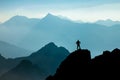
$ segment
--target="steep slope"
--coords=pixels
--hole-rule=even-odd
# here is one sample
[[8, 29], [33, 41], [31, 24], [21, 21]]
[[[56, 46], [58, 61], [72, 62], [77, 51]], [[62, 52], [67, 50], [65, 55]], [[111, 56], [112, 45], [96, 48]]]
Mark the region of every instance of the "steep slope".
[[41, 76], [43, 76], [40, 69], [37, 65], [31, 64], [33, 63], [28, 60], [22, 60], [20, 64], [19, 64], [14, 68], [9, 71], [1, 76], [0, 79], [1, 80], [40, 80], [41, 78]]
[[89, 77], [83, 78], [82, 74], [83, 75], [88, 74], [90, 73], [87, 73], [88, 67], [90, 63], [91, 59], [90, 52], [89, 50], [78, 50], [72, 53], [61, 63], [59, 67], [56, 71], [55, 75], [53, 76], [54, 77], [50, 76], [45, 80], [71, 80], [69, 79], [74, 80], [76, 80], [85, 79]]
[[29, 53], [33, 52], [16, 46], [2, 41], [0, 41], [0, 52], [4, 57], [8, 58], [12, 58], [25, 56], [29, 55]]
[[114, 50], [110, 52], [111, 51], [104, 51], [102, 55], [96, 56], [95, 58], [91, 59], [90, 52], [91, 51], [85, 50], [78, 50], [72, 53], [64, 60], [56, 71], [55, 75], [47, 77], [47, 79], [45, 80], [77, 80], [94, 79], [98, 79], [98, 78], [102, 80], [103, 79], [109, 79], [111, 78], [120, 79], [119, 74], [118, 76], [120, 69], [120, 49], [114, 49]]
[[46, 45], [42, 48], [36, 52], [30, 55], [27, 59], [31, 60], [33, 63], [37, 64], [43, 69], [46, 74], [46, 75], [51, 74], [53, 74], [59, 65], [61, 61], [65, 59], [67, 55], [69, 55], [68, 49], [67, 51], [64, 47], [59, 47], [57, 46], [52, 42]]

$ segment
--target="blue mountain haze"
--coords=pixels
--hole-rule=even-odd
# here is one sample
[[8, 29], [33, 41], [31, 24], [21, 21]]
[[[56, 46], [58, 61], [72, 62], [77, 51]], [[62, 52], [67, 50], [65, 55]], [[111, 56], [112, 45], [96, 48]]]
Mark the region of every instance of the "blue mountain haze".
[[[118, 25], [114, 25], [110, 27], [105, 26], [94, 23], [79, 23], [73, 22], [70, 20], [63, 19], [53, 15], [49, 13], [48, 15], [41, 19], [35, 19], [31, 21], [31, 19], [29, 19], [22, 16], [23, 20], [17, 21], [19, 22], [15, 22], [18, 19], [18, 20], [21, 18], [16, 18], [14, 16], [12, 20], [16, 19], [15, 20], [14, 22], [16, 23], [12, 24], [13, 23], [8, 20], [9, 24], [14, 25], [12, 26], [13, 27], [6, 26], [8, 31], [4, 30], [1, 30], [5, 32], [3, 34], [2, 32], [0, 33], [4, 35], [0, 35], [1, 38], [4, 42], [4, 40], [10, 43], [13, 43], [19, 46], [29, 50], [35, 51], [39, 49], [41, 47], [50, 42], [55, 42], [57, 45], [66, 47], [70, 52], [75, 50], [76, 49], [76, 45], [75, 43], [78, 38], [81, 42], [81, 47], [83, 48], [87, 48], [92, 51], [92, 56], [94, 56], [100, 54], [102, 51], [107, 50], [112, 50], [112, 49], [117, 47], [118, 49], [120, 46], [119, 44], [120, 38], [118, 37], [120, 33], [119, 29], [120, 31], [119, 23]], [[15, 24], [17, 24], [22, 23], [20, 22], [24, 23], [19, 26], [16, 26]], [[26, 21], [26, 18], [28, 20], [28, 24]], [[8, 36], [11, 36], [11, 38], [8, 38]], [[4, 23], [3, 23], [3, 25], [7, 25]], [[9, 34], [6, 33], [10, 32], [9, 33]], [[22, 26], [24, 27], [19, 27]], [[25, 19], [25, 22], [24, 21]]]

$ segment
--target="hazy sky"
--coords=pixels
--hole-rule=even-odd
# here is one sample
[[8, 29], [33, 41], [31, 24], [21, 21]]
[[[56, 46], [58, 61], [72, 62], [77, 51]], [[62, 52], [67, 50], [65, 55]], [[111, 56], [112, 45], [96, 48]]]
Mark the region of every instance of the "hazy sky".
[[51, 13], [55, 15], [59, 15], [64, 16], [73, 20], [80, 20], [93, 22], [94, 21], [101, 19], [106, 20], [104, 19], [120, 20], [120, 0], [0, 0], [0, 22], [3, 22], [13, 16], [18, 15], [26, 16], [32, 18], [40, 18], [44, 16], [48, 13]]

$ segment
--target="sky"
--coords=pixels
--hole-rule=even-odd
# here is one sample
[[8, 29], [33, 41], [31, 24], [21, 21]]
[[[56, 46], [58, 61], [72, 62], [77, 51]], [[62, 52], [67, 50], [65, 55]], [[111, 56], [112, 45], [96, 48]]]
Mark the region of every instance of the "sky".
[[45, 15], [49, 13], [59, 16], [63, 16], [68, 18], [72, 20], [78, 21], [81, 20], [85, 22], [93, 22], [98, 20], [102, 20], [111, 19], [115, 21], [120, 21], [120, 0], [0, 0], [0, 22], [3, 22], [16, 15], [26, 16], [30, 18], [41, 18], [45, 16]]

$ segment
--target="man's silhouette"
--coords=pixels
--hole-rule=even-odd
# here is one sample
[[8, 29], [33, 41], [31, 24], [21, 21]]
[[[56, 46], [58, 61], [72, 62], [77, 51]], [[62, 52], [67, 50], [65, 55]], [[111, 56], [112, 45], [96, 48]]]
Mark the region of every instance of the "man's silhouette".
[[77, 51], [79, 49], [81, 49], [80, 46], [80, 41], [78, 39], [76, 42], [77, 47]]

